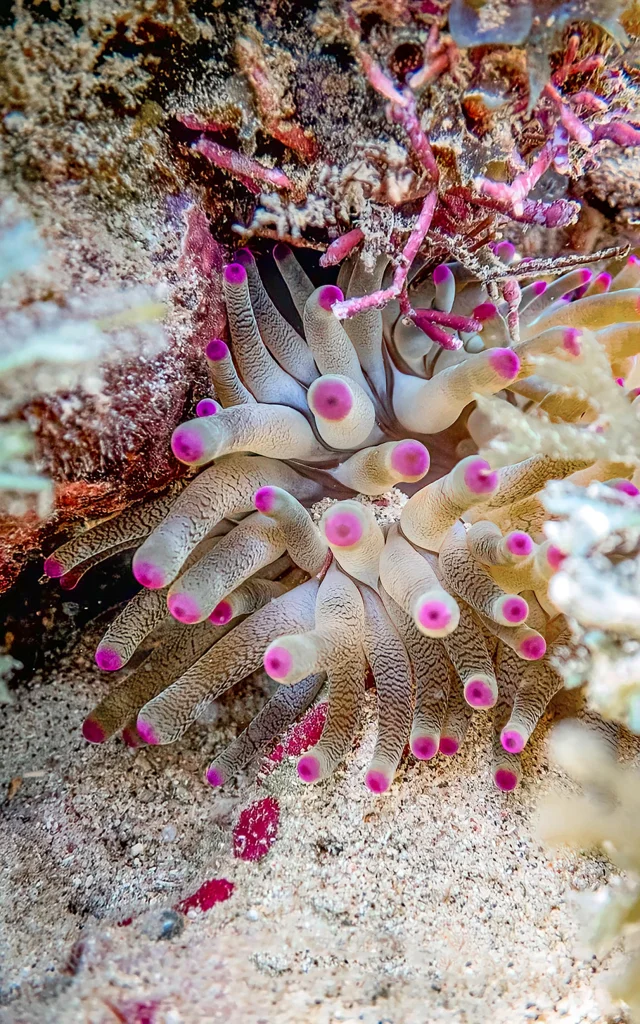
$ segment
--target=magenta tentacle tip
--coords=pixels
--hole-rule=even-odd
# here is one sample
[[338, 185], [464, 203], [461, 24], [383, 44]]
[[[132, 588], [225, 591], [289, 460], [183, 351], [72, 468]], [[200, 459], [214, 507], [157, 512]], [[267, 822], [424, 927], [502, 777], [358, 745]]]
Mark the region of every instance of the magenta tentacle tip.
[[231, 285], [238, 286], [244, 284], [247, 279], [246, 268], [240, 263], [230, 263], [224, 267], [224, 278], [227, 283]]
[[612, 275], [607, 272], [601, 272], [596, 279], [596, 283], [598, 283], [602, 291], [605, 292], [609, 290], [611, 286], [612, 282]]
[[444, 283], [453, 277], [451, 269], [445, 264], [438, 264], [433, 271], [433, 281], [436, 286]]
[[318, 304], [325, 311], [330, 312], [335, 303], [343, 301], [344, 297], [343, 293], [340, 288], [334, 285], [327, 285], [319, 289], [318, 296]]
[[207, 358], [211, 361], [220, 361], [226, 358], [229, 354], [229, 347], [222, 339], [216, 338], [212, 338], [208, 343], [205, 350]]
[[90, 717], [89, 717], [83, 722], [82, 729], [83, 737], [89, 742], [93, 744], [100, 744], [104, 742], [106, 738], [106, 733], [100, 723]]
[[373, 793], [378, 794], [386, 792], [389, 788], [391, 784], [391, 780], [386, 773], [381, 770], [375, 769], [370, 769], [367, 773], [365, 779], [365, 783], [368, 789]]
[[359, 542], [363, 534], [363, 528], [359, 519], [354, 513], [346, 511], [337, 511], [327, 516], [324, 524], [325, 534], [329, 543], [337, 547], [350, 547]]
[[541, 659], [546, 652], [547, 647], [545, 639], [541, 636], [531, 636], [524, 639], [519, 646], [519, 653], [527, 660], [533, 661]]
[[582, 331], [576, 328], [565, 328], [563, 336], [563, 348], [570, 354], [577, 357], [581, 354], [582, 347], [581, 343]]
[[638, 496], [640, 494], [640, 490], [630, 480], [622, 479], [615, 482], [614, 487], [617, 490], [629, 496], [634, 497]]
[[582, 285], [590, 283], [593, 277], [593, 271], [588, 268], [583, 268], [578, 271], [580, 281]]
[[489, 361], [493, 369], [502, 379], [512, 381], [517, 375], [520, 368], [520, 361], [518, 356], [512, 349], [506, 348], [497, 348], [490, 350]]
[[216, 625], [225, 625], [233, 618], [233, 610], [230, 602], [223, 600], [218, 603], [209, 616], [209, 621]]
[[410, 747], [413, 754], [417, 759], [424, 760], [429, 760], [433, 758], [438, 751], [438, 744], [436, 739], [430, 735], [413, 737], [410, 741]]
[[423, 627], [427, 629], [436, 631], [445, 630], [451, 621], [452, 615], [451, 611], [443, 601], [433, 599], [423, 602], [418, 609], [417, 614], [418, 620]]
[[166, 585], [166, 581], [164, 572], [160, 567], [145, 561], [136, 561], [135, 555], [132, 567], [133, 574], [136, 580], [143, 586], [148, 589], [161, 589]]
[[293, 667], [293, 659], [290, 653], [286, 648], [277, 646], [269, 648], [264, 657], [264, 666], [265, 670], [270, 677], [277, 681], [285, 678], [291, 671]]
[[125, 726], [121, 732], [122, 739], [126, 746], [132, 749], [137, 749], [143, 745], [143, 741], [139, 736], [135, 727]]
[[458, 753], [460, 746], [459, 742], [454, 737], [446, 736], [442, 736], [440, 739], [438, 748], [440, 753], [446, 756], [453, 756]]
[[168, 608], [171, 614], [176, 620], [186, 624], [192, 624], [198, 622], [202, 616], [201, 610], [195, 599], [186, 594], [175, 593], [170, 595], [167, 600]]
[[276, 242], [271, 253], [276, 261], [282, 261], [292, 254], [292, 250], [286, 243]]
[[268, 485], [259, 489], [254, 495], [253, 502], [256, 509], [262, 513], [269, 514], [273, 511], [276, 498], [276, 493], [273, 487]]
[[538, 281], [533, 284], [533, 290], [536, 297], [539, 297], [546, 292], [548, 286], [547, 282], [543, 281]]
[[528, 607], [526, 601], [521, 597], [514, 595], [511, 595], [498, 599], [496, 613], [507, 622], [511, 624], [520, 624], [525, 620], [528, 614]]
[[156, 733], [151, 724], [139, 716], [136, 723], [137, 730], [143, 741], [151, 745], [158, 745], [160, 741]]
[[503, 262], [510, 263], [516, 252], [514, 244], [506, 240], [500, 242], [496, 245], [495, 252]]
[[223, 786], [225, 781], [223, 775], [215, 765], [211, 765], [206, 772], [206, 781], [214, 788], [219, 788]]
[[559, 569], [562, 564], [566, 559], [567, 555], [554, 545], [550, 545], [547, 550], [547, 561], [551, 568], [555, 570]]
[[515, 755], [521, 753], [525, 746], [526, 740], [518, 729], [508, 729], [506, 728], [501, 731], [500, 741], [504, 750]]
[[51, 578], [60, 578], [65, 574], [65, 570], [61, 563], [53, 556], [49, 556], [44, 563], [44, 573]]
[[430, 456], [426, 447], [418, 441], [408, 440], [398, 442], [391, 455], [391, 465], [394, 471], [404, 479], [411, 481], [420, 479], [427, 473], [430, 463]]
[[256, 261], [249, 248], [243, 247], [236, 251], [233, 260], [234, 263], [240, 264], [246, 268]]
[[475, 708], [490, 708], [495, 704], [496, 698], [495, 694], [491, 686], [484, 679], [476, 678], [468, 681], [464, 688], [464, 693], [465, 699], [469, 705]]
[[204, 445], [200, 434], [187, 424], [184, 424], [177, 427], [172, 436], [171, 442], [171, 446], [173, 453], [179, 460], [188, 464], [197, 461], [202, 458], [204, 451]]
[[196, 408], [196, 415], [200, 418], [215, 415], [219, 412], [217, 403], [212, 398], [204, 398], [197, 403]]
[[504, 768], [496, 769], [494, 776], [495, 785], [503, 792], [512, 792], [518, 785], [518, 777], [515, 772]]
[[303, 782], [308, 783], [314, 783], [320, 778], [321, 770], [320, 761], [315, 755], [308, 753], [299, 759], [297, 766], [298, 775]]
[[621, 377], [617, 377], [619, 378], [615, 378], [615, 383], [620, 387], [624, 387], [625, 385], [625, 379]]
[[513, 531], [506, 537], [506, 546], [508, 551], [514, 556], [523, 557], [530, 555], [533, 550], [533, 542], [529, 535], [521, 531]]
[[112, 648], [100, 645], [95, 652], [95, 661], [99, 668], [104, 671], [116, 671], [123, 667], [123, 660], [120, 654]]
[[497, 472], [492, 470], [488, 462], [484, 459], [478, 458], [467, 465], [464, 472], [464, 481], [469, 490], [473, 493], [478, 494], [486, 494], [492, 492], [497, 488], [499, 481], [499, 477]]
[[334, 379], [323, 380], [319, 379], [309, 390], [309, 403], [312, 411], [320, 417], [332, 421], [341, 421], [351, 412], [354, 402], [351, 390], [345, 382]]
[[497, 315], [497, 308], [494, 303], [485, 302], [480, 304], [473, 309], [473, 317], [482, 322], [492, 319]]

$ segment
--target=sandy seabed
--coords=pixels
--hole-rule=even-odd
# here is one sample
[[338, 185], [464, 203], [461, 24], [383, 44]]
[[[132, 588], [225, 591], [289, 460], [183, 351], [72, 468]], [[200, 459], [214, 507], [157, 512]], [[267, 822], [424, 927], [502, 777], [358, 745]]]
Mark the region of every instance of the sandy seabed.
[[[545, 851], [535, 836], [536, 807], [548, 787], [569, 784], [545, 762], [544, 743], [537, 739], [526, 758], [524, 782], [513, 795], [495, 790], [489, 769], [490, 737], [482, 716], [475, 716], [462, 755], [426, 764], [404, 759], [391, 792], [380, 798], [368, 793], [362, 780], [374, 743], [375, 697], [369, 692], [359, 746], [333, 780], [311, 788], [298, 781], [293, 759], [286, 760], [259, 785], [249, 776], [228, 791], [213, 792], [202, 779], [210, 758], [262, 704], [266, 683], [236, 689], [175, 747], [130, 751], [119, 741], [92, 748], [80, 736], [81, 720], [109, 683], [91, 662], [97, 628], [50, 674], [19, 690], [16, 703], [1, 710], [6, 731], [2, 776], [7, 796], [0, 839], [0, 956], [2, 983], [0, 1021], [15, 1024], [112, 1024], [190, 1024], [196, 1022], [335, 1024], [360, 1021], [366, 1024], [506, 1024], [624, 1020], [602, 998], [603, 976], [613, 960], [599, 961], [581, 946], [575, 895], [603, 884], [610, 868], [594, 856]], [[280, 802], [278, 839], [263, 860], [247, 863], [233, 855], [232, 829], [241, 809], [270, 794]], [[234, 882], [232, 897], [205, 912], [190, 910], [180, 935], [158, 940], [158, 916], [212, 877]]]

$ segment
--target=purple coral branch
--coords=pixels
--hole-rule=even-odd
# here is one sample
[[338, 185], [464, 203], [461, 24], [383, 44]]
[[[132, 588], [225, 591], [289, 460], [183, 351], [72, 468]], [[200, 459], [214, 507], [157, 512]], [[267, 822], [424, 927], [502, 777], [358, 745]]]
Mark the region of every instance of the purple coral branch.
[[424, 200], [415, 225], [401, 254], [399, 263], [395, 271], [392, 284], [388, 287], [360, 297], [355, 297], [334, 303], [332, 310], [338, 319], [349, 319], [370, 308], [382, 308], [392, 299], [397, 298], [406, 286], [406, 280], [409, 269], [417, 255], [431, 224], [438, 197], [435, 189]]
[[349, 255], [364, 238], [364, 234], [360, 228], [354, 228], [334, 240], [329, 246], [319, 261], [321, 266], [326, 268], [339, 263]]
[[272, 169], [265, 167], [256, 161], [209, 139], [202, 137], [194, 143], [192, 148], [203, 155], [207, 159], [216, 166], [228, 172], [243, 182], [255, 195], [262, 191], [255, 181], [267, 182], [277, 188], [290, 190], [294, 188], [294, 184], [284, 172], [276, 168]]

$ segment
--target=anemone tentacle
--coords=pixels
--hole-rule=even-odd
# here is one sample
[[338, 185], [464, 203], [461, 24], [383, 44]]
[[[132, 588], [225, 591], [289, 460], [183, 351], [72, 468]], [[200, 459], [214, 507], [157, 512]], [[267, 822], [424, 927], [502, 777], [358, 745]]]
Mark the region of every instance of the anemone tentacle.
[[[540, 495], [550, 480], [568, 480], [580, 487], [599, 480], [635, 495], [631, 478], [640, 463], [633, 390], [626, 393], [613, 378], [630, 372], [640, 351], [640, 263], [634, 257], [614, 275], [604, 268], [571, 270], [554, 281], [504, 282], [503, 297], [457, 262], [437, 265], [430, 276], [419, 258], [412, 267], [390, 267], [384, 254], [371, 267], [352, 250], [340, 270], [337, 284], [315, 288], [288, 247], [277, 243], [274, 259], [305, 329], [302, 335], [281, 314], [263, 285], [252, 253], [241, 249], [223, 275], [232, 344], [212, 338], [205, 352], [213, 388], [212, 399], [173, 434], [176, 458], [201, 472], [159, 498], [104, 522], [60, 547], [44, 564], [48, 575], [74, 578], [109, 553], [137, 545], [133, 573], [144, 588], [110, 625], [96, 653], [99, 667], [114, 671], [132, 659], [132, 667], [88, 716], [82, 731], [91, 742], [102, 742], [119, 730], [128, 744], [174, 742], [220, 694], [263, 666], [280, 686], [248, 728], [209, 765], [208, 781], [222, 786], [272, 743], [310, 705], [328, 679], [327, 717], [321, 739], [298, 762], [298, 773], [305, 783], [326, 779], [345, 758], [356, 731], [369, 667], [378, 695], [378, 737], [365, 784], [379, 794], [390, 787], [406, 741], [419, 761], [458, 752], [474, 710], [494, 709], [493, 770], [497, 788], [509, 792], [521, 778], [520, 753], [561, 683], [554, 659], [571, 642], [555, 577], [564, 555], [544, 534], [551, 517]], [[498, 246], [504, 267], [517, 260], [514, 247], [506, 241]], [[622, 403], [623, 430], [609, 415], [613, 402]], [[398, 273], [410, 283], [402, 295], [392, 283]], [[399, 484], [410, 493], [399, 516]], [[504, 431], [519, 430], [515, 443]]]

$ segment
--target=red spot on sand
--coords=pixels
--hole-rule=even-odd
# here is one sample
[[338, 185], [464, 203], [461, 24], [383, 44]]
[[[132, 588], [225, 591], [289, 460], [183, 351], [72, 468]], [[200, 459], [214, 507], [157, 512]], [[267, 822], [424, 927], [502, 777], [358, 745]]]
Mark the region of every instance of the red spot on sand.
[[209, 879], [197, 891], [177, 904], [175, 909], [186, 914], [190, 909], [197, 908], [203, 911], [207, 911], [217, 903], [225, 901], [231, 896], [234, 889], [234, 884], [226, 879]]
[[240, 859], [247, 861], [256, 861], [261, 859], [267, 854], [277, 837], [280, 815], [279, 805], [276, 799], [272, 797], [267, 797], [250, 805], [242, 811], [233, 832], [234, 855]]

